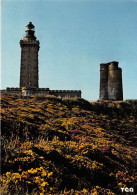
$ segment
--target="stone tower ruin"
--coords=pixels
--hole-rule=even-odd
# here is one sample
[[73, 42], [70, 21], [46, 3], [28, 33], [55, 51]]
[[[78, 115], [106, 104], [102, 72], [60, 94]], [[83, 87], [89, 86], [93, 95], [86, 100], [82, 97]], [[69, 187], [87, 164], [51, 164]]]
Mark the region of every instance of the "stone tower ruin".
[[26, 87], [27, 88], [37, 88], [39, 87], [38, 78], [38, 57], [39, 45], [39, 41], [36, 39], [35, 34], [35, 27], [30, 21], [29, 23], [26, 27], [26, 36], [22, 39], [24, 40], [20, 40], [21, 52], [21, 60], [20, 77], [20, 88]]
[[118, 67], [118, 62], [114, 61], [109, 63], [104, 64], [100, 64], [100, 100], [123, 100], [123, 96], [122, 79], [122, 69]]

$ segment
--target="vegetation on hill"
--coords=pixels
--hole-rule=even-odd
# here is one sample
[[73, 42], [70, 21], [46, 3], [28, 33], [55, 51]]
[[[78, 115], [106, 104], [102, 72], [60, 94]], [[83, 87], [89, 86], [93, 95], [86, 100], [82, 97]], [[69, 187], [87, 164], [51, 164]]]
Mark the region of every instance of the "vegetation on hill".
[[137, 189], [137, 150], [136, 146], [137, 142], [137, 101], [113, 102], [88, 102], [82, 99], [69, 99], [61, 100], [54, 97], [23, 97], [2, 95], [1, 103], [2, 147], [1, 194], [19, 194], [23, 195], [27, 194], [38, 195], [58, 194], [59, 195], [92, 194], [94, 195], [107, 194], [111, 195], [116, 194], [121, 194], [121, 187], [134, 188], [134, 193]]

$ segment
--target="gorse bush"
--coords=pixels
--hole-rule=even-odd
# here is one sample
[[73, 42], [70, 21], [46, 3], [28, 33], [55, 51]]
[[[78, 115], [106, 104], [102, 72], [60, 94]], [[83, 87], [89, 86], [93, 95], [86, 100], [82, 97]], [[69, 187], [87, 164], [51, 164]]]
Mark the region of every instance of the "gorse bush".
[[106, 103], [100, 102], [89, 103], [84, 100], [69, 100], [71, 99], [62, 100], [51, 97], [44, 98], [38, 97], [26, 98], [2, 95], [2, 101], [1, 114], [2, 120], [2, 147], [1, 192], [2, 195], [7, 194], [33, 194], [31, 195], [62, 194], [91, 194], [95, 195], [102, 194], [121, 194], [121, 187], [132, 187], [136, 190], [137, 177], [136, 174], [137, 165], [136, 156], [136, 145], [137, 115], [136, 102], [122, 102], [114, 103], [110, 102]]

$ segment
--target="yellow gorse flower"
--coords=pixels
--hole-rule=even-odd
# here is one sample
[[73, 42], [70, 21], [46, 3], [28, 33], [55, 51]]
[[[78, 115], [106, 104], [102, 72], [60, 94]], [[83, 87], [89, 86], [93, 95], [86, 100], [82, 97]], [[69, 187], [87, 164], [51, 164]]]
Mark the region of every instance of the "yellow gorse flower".
[[27, 155], [31, 155], [32, 156], [33, 155], [33, 151], [31, 150], [26, 150], [22, 152], [25, 153]]
[[48, 178], [53, 175], [53, 172], [49, 172], [51, 173], [48, 173]]
[[49, 186], [48, 182], [44, 182], [40, 185], [43, 187], [47, 186], [48, 184]]
[[37, 169], [30, 168], [32, 169], [28, 170], [28, 173], [33, 174], [37, 173]]
[[6, 176], [9, 177], [11, 176], [11, 173], [10, 172], [6, 172]]

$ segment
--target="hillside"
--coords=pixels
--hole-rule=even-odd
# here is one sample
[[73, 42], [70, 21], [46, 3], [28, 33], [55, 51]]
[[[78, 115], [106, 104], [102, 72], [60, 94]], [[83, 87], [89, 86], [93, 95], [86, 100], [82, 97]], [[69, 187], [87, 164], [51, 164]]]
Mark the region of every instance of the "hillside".
[[1, 181], [2, 183], [1, 194], [33, 194], [37, 195], [56, 194], [78, 194], [91, 194], [95, 195], [102, 194], [121, 194], [121, 187], [134, 188], [134, 193], [137, 192], [137, 142], [137, 101], [105, 102], [88, 102], [83, 99], [69, 99], [61, 100], [54, 97], [49, 97], [45, 98], [39, 97], [31, 97], [27, 98], [23, 97], [2, 95], [1, 101], [2, 147], [2, 158]]

